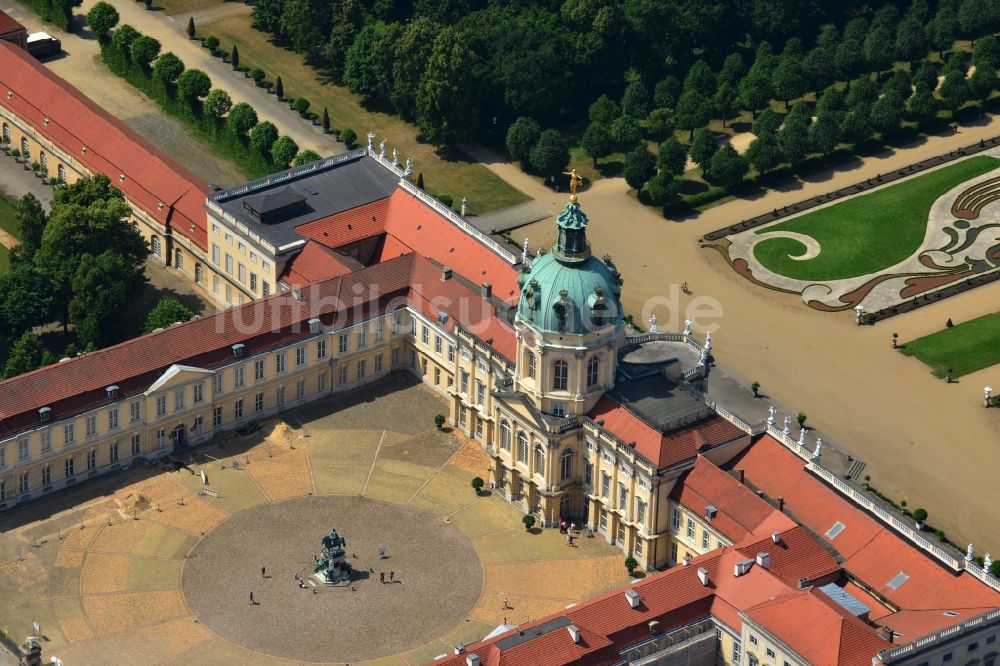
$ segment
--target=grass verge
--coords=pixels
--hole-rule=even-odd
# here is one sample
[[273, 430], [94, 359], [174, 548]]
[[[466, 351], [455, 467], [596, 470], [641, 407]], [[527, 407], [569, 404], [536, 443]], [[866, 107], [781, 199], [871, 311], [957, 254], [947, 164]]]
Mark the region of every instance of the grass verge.
[[901, 351], [907, 355], [915, 357], [930, 367], [935, 377], [944, 378], [948, 368], [952, 368], [954, 378], [1000, 363], [1000, 312], [975, 319], [914, 340], [905, 344]]
[[241, 66], [262, 68], [271, 82], [281, 76], [285, 97], [290, 98], [304, 97], [311, 102], [310, 111], [321, 115], [324, 107], [328, 109], [332, 129], [353, 129], [363, 143], [365, 133], [371, 130], [387, 140], [387, 149], [398, 148], [401, 161], [408, 157], [414, 159], [414, 173], [423, 173], [425, 189], [435, 195], [449, 194], [457, 202], [466, 196], [471, 213], [479, 214], [528, 201], [528, 197], [473, 160], [461, 154], [440, 155], [432, 145], [417, 141], [417, 129], [411, 124], [390, 113], [363, 105], [360, 97], [332, 81], [326, 73], [304, 63], [302, 56], [275, 44], [267, 34], [251, 28], [248, 16], [234, 16], [198, 26], [199, 36], [214, 36], [220, 39], [222, 49], [230, 53], [234, 44], [239, 48]]
[[944, 193], [965, 181], [1000, 167], [1000, 160], [987, 156], [976, 156], [900, 183], [762, 229], [755, 233], [762, 234], [777, 231], [789, 231], [810, 236], [818, 242], [821, 251], [814, 259], [799, 262], [789, 256], [801, 255], [805, 250], [804, 245], [796, 240], [781, 238], [768, 239], [757, 244], [754, 249], [755, 257], [767, 268], [788, 278], [807, 280], [835, 280], [876, 273], [909, 257], [917, 250], [924, 238], [931, 206]]

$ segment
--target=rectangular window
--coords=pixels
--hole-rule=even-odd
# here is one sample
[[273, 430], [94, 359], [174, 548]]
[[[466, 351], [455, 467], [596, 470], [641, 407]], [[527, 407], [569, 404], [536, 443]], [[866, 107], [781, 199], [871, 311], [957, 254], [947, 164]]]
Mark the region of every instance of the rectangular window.
[[163, 417], [166, 413], [166, 396], [161, 396], [156, 397], [156, 417]]
[[6, 459], [6, 447], [0, 447], [0, 469], [5, 468], [7, 464]]
[[363, 379], [366, 375], [366, 361], [363, 359], [357, 363], [357, 379], [359, 380]]
[[30, 457], [30, 452], [29, 441], [26, 437], [22, 439], [18, 440], [18, 462], [26, 460]]
[[96, 452], [93, 448], [87, 452], [87, 467], [88, 471], [96, 469]]
[[316, 346], [317, 359], [322, 359], [326, 357], [327, 353], [327, 343], [326, 339], [319, 339]]
[[213, 378], [213, 394], [218, 394], [223, 392], [224, 388], [223, 374], [221, 372], [217, 372]]
[[66, 459], [64, 464], [65, 478], [72, 478], [75, 474], [75, 460], [71, 457]]
[[376, 323], [375, 341], [380, 342], [384, 340], [385, 320], [380, 318]]
[[348, 369], [346, 365], [339, 367], [338, 380], [339, 385], [345, 385], [348, 380]]
[[164, 429], [158, 429], [156, 435], [156, 445], [157, 449], [161, 449], [165, 447], [166, 443], [166, 435]]
[[584, 466], [584, 479], [585, 485], [590, 486], [592, 485], [593, 467], [592, 463], [589, 461], [585, 461]]
[[627, 508], [628, 504], [628, 492], [624, 484], [620, 483], [618, 485], [618, 509], [623, 511]]
[[671, 561], [675, 563], [677, 562], [678, 550], [676, 542], [671, 542], [670, 547], [670, 557]]
[[132, 456], [138, 456], [141, 452], [141, 434], [134, 434], [131, 439], [131, 446]]
[[703, 528], [702, 532], [702, 536], [701, 547], [703, 551], [707, 551], [710, 547], [710, 534], [707, 529]]
[[228, 232], [224, 234], [225, 240], [228, 244], [232, 245], [233, 238], [232, 234]]
[[259, 413], [264, 410], [264, 392], [260, 392], [255, 395], [255, 411]]
[[250, 276], [250, 290], [256, 294], [257, 288], [257, 284], [258, 280], [257, 278], [257, 274], [251, 271]]
[[116, 430], [119, 426], [119, 412], [117, 407], [108, 409], [108, 430]]
[[754, 645], [758, 645], [759, 643], [758, 639], [752, 634], [749, 634], [749, 642]]
[[90, 415], [85, 418], [86, 436], [87, 438], [95, 436], [97, 431], [96, 424], [96, 415]]
[[566, 413], [566, 403], [562, 402], [556, 402], [552, 404], [552, 409], [553, 415], [560, 417], [564, 417]]
[[434, 350], [436, 354], [441, 355], [443, 347], [441, 338], [439, 335], [435, 335]]
[[460, 392], [463, 394], [468, 394], [469, 388], [469, 373], [463, 369], [464, 370], [460, 370]]
[[953, 653], [950, 652], [945, 654], [942, 657], [942, 662], [951, 662], [953, 659]]
[[213, 427], [218, 427], [222, 425], [222, 406], [217, 406], [213, 408]]
[[695, 539], [695, 523], [693, 519], [689, 517], [687, 523], [687, 531], [686, 529], [687, 538], [691, 539]]
[[263, 380], [265, 377], [265, 359], [257, 359], [254, 363], [254, 380], [257, 381]]
[[198, 404], [202, 403], [204, 399], [204, 383], [199, 383], [194, 385], [193, 390], [193, 403]]
[[280, 352], [275, 355], [275, 362], [276, 372], [279, 373], [285, 372], [286, 368], [286, 361], [284, 352]]
[[358, 342], [358, 349], [365, 349], [367, 346], [367, 328], [363, 326], [359, 330], [357, 334]]
[[321, 392], [326, 391], [327, 387], [327, 377], [324, 371], [318, 375], [317, 382], [317, 390]]
[[602, 472], [601, 477], [601, 494], [604, 498], [608, 498], [610, 494], [610, 487], [611, 477], [606, 472]]
[[64, 445], [69, 446], [75, 442], [75, 425], [71, 423], [64, 426]]
[[306, 348], [303, 346], [296, 348], [295, 352], [296, 360], [296, 367], [300, 367], [306, 364]]
[[305, 379], [297, 380], [296, 387], [296, 398], [301, 400], [305, 397], [305, 393], [306, 383]]
[[635, 554], [641, 556], [643, 552], [643, 541], [637, 539], [635, 543], [634, 550]]
[[733, 644], [732, 653], [732, 659], [733, 663], [739, 665], [741, 662], [741, 644], [739, 640], [734, 640]]
[[645, 525], [646, 507], [646, 502], [640, 499], [637, 500], [636, 515], [636, 522], [641, 525]]
[[347, 353], [349, 345], [349, 339], [347, 334], [341, 334], [338, 339], [338, 353], [342, 354]]
[[476, 401], [478, 405], [483, 405], [485, 401], [485, 385], [480, 381], [476, 379]]
[[42, 469], [42, 485], [47, 486], [51, 484], [51, 464], [46, 464]]
[[115, 442], [110, 445], [109, 450], [109, 461], [113, 463], [119, 461], [119, 446], [117, 442]]
[[375, 369], [375, 373], [378, 374], [383, 371], [383, 354], [377, 354], [374, 359]]
[[391, 351], [391, 366], [394, 368], [399, 365], [399, 348], [393, 348]]
[[285, 386], [281, 386], [276, 389], [276, 404], [279, 408], [285, 404]]
[[142, 404], [137, 400], [130, 403], [130, 423], [134, 423], [139, 421], [141, 417], [140, 405]]
[[225, 269], [226, 273], [232, 275], [233, 271], [233, 256], [226, 252], [225, 257]]
[[421, 336], [421, 340], [424, 345], [429, 345], [429, 330], [426, 326], [422, 326]]
[[[41, 447], [41, 452], [46, 452], [50, 451], [52, 447], [51, 436], [51, 430], [45, 430], [40, 433]], [[0, 460], [0, 467], [4, 466], [2, 460]], [[4, 453], [4, 449], [0, 449], [0, 453]]]
[[185, 409], [186, 393], [186, 388], [180, 388], [175, 390], [174, 395], [174, 412], [179, 411]]
[[765, 651], [766, 656], [769, 658], [773, 658], [776, 656], [774, 651], [769, 647], [767, 647]]
[[20, 476], [19, 487], [20, 493], [23, 494], [29, 493], [30, 487], [29, 472], [23, 472]]
[[246, 266], [241, 262], [237, 264], [238, 274], [238, 279], [242, 285], [246, 283]]
[[220, 265], [221, 259], [221, 250], [218, 244], [212, 243], [212, 262], [216, 265]]
[[262, 285], [261, 290], [262, 296], [268, 296], [270, 292], [270, 287], [268, 282], [266, 281], [262, 281]]
[[448, 361], [452, 364], [455, 360], [455, 348], [453, 345], [449, 345], [448, 348]]
[[243, 418], [243, 400], [236, 400], [234, 407], [234, 419], [238, 420]]
[[234, 388], [240, 388], [244, 386], [245, 382], [245, 369], [242, 365], [234, 368], [233, 372], [234, 376]]

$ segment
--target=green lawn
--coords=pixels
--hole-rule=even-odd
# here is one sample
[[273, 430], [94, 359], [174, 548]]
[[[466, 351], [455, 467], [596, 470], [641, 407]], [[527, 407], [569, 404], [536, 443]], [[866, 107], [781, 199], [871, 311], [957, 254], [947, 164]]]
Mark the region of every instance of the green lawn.
[[791, 239], [777, 238], [759, 242], [754, 249], [755, 258], [765, 267], [777, 273], [794, 279], [811, 280], [836, 280], [874, 273], [889, 267], [912, 255], [924, 239], [929, 211], [935, 200], [949, 190], [965, 181], [1000, 167], [1000, 160], [987, 156], [977, 156], [929, 173], [763, 229], [758, 234], [781, 230], [801, 233], [813, 237], [820, 245], [821, 253], [809, 261], [797, 261], [788, 257], [802, 254], [806, 250], [801, 243]]
[[975, 319], [906, 343], [902, 350], [904, 354], [916, 357], [931, 368], [934, 375], [938, 377], [944, 377], [948, 367], [953, 369], [953, 376], [958, 377], [1000, 363], [1000, 312]]
[[230, 53], [234, 44], [238, 45], [241, 66], [262, 68], [270, 82], [281, 76], [285, 96], [289, 98], [303, 97], [311, 101], [310, 111], [321, 114], [324, 107], [328, 109], [332, 128], [354, 130], [361, 143], [369, 130], [376, 132], [380, 140], [386, 138], [389, 152], [394, 147], [398, 149], [401, 161], [409, 157], [414, 160], [414, 173], [423, 173], [425, 190], [435, 195], [448, 194], [457, 202], [466, 196], [471, 213], [479, 214], [527, 201], [528, 197], [495, 175], [482, 165], [460, 155], [443, 157], [430, 144], [417, 142], [418, 131], [415, 126], [390, 113], [366, 108], [359, 97], [344, 87], [332, 83], [325, 73], [305, 64], [301, 55], [274, 45], [267, 34], [251, 28], [249, 16], [234, 16], [198, 26], [198, 36], [214, 36], [220, 39], [222, 49]]
[[[0, 195], [0, 228], [15, 236], [18, 236], [16, 220], [16, 201], [3, 195]], [[0, 244], [0, 275], [9, 272], [9, 249]]]

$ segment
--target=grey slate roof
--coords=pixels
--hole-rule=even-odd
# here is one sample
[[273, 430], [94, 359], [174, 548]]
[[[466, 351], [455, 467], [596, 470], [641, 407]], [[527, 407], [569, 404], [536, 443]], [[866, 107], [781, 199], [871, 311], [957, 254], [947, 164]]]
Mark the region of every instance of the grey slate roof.
[[[212, 194], [209, 198], [229, 214], [276, 247], [282, 246], [303, 239], [293, 230], [297, 226], [363, 205], [390, 195], [397, 186], [398, 176], [382, 166], [375, 160], [363, 155], [363, 148], [345, 154], [311, 163]], [[244, 202], [258, 210], [279, 208], [299, 197], [306, 198], [301, 206], [293, 208], [291, 216], [272, 223], [259, 223], [244, 206]]]

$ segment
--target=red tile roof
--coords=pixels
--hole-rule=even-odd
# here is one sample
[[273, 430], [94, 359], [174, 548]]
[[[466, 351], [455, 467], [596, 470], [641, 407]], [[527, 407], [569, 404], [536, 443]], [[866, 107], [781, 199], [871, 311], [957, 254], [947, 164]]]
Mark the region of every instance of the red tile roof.
[[[202, 250], [207, 249], [206, 215], [204, 209], [208, 185], [90, 100], [78, 90], [43, 66], [25, 51], [8, 42], [0, 41], [0, 91], [0, 103], [25, 120], [73, 160], [92, 173], [104, 174], [121, 190], [132, 204], [176, 233], [191, 239]], [[7, 90], [14, 93], [9, 100], [6, 94]]]
[[[770, 555], [769, 569], [791, 586], [795, 586], [801, 578], [807, 578], [811, 581], [823, 578], [838, 571], [840, 567], [835, 558], [825, 549], [801, 526], [795, 525], [790, 528], [778, 530], [780, 536], [778, 543], [774, 543], [770, 535], [757, 537], [752, 536], [734, 546], [748, 559], [754, 559], [758, 553], [765, 552]], [[767, 529], [767, 520], [762, 526], [762, 532]]]
[[0, 11], [0, 37], [26, 32], [26, 28], [3, 11]]
[[803, 591], [762, 603], [745, 612], [748, 617], [784, 643], [806, 661], [814, 666], [870, 666], [873, 656], [880, 650], [891, 646], [864, 623], [836, 605], [831, 599], [828, 603], [819, 592], [812, 591]]
[[605, 428], [627, 443], [635, 442], [635, 451], [661, 469], [694, 457], [699, 452], [734, 440], [747, 435], [744, 431], [723, 418], [716, 415], [677, 430], [664, 434], [641, 419], [625, 407], [605, 394], [587, 416], [596, 421], [603, 420]]
[[347, 257], [340, 256], [333, 251], [324, 247], [315, 241], [309, 240], [300, 252], [288, 262], [280, 278], [289, 285], [298, 287], [309, 283], [318, 282], [349, 273], [360, 268], [355, 261]]
[[300, 234], [330, 248], [338, 248], [357, 241], [384, 233], [390, 198], [386, 197], [369, 203], [298, 226], [294, 230]]

